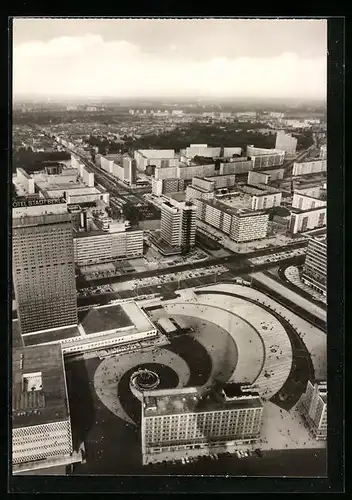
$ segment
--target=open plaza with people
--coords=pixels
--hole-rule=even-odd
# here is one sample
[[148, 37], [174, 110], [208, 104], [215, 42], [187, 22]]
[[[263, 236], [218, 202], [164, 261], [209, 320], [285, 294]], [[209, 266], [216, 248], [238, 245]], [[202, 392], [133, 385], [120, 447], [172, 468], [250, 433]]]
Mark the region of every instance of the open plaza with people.
[[[162, 342], [119, 349], [119, 352], [100, 352], [98, 356], [78, 362], [86, 365], [87, 387], [93, 413], [91, 426], [87, 431], [87, 454], [93, 453], [97, 446], [101, 446], [99, 462], [104, 469], [104, 455], [111, 456], [106, 450], [110, 445], [105, 438], [96, 440], [94, 436], [102, 423], [116, 428], [125, 427], [124, 440], [130, 435], [135, 465], [141, 462], [139, 432], [141, 404], [131, 388], [131, 379], [137, 370], [150, 369], [159, 379], [161, 388], [203, 387], [210, 388], [216, 383], [234, 382], [241, 384], [248, 384], [259, 393], [264, 405], [264, 416], [258, 443], [249, 447], [253, 453], [255, 447], [265, 451], [314, 448], [323, 448], [325, 444], [312, 438], [297, 408], [297, 404], [313, 371], [316, 378], [322, 379], [326, 378], [326, 333], [263, 293], [253, 287], [234, 282], [223, 282], [177, 290], [174, 299], [142, 299], [139, 303], [154, 324], [163, 317], [173, 319], [187, 327], [187, 332]], [[222, 454], [236, 450], [219, 449], [208, 452]], [[310, 363], [301, 365], [297, 361], [303, 355]], [[237, 445], [236, 449], [248, 449], [247, 445]], [[120, 460], [118, 469], [123, 471], [124, 467]], [[117, 453], [129, 446], [126, 442]], [[75, 370], [73, 361], [70, 365], [70, 370]], [[78, 467], [84, 471], [84, 464]]]

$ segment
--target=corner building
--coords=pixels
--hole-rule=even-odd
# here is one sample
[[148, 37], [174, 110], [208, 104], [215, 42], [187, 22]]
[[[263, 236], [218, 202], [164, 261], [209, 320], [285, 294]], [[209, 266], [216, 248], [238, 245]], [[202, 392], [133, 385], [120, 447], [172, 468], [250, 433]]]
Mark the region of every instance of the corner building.
[[81, 457], [73, 448], [70, 414], [64, 365], [62, 352], [60, 344], [56, 343], [49, 346], [37, 346], [14, 349], [13, 354], [12, 379], [12, 472], [15, 474], [27, 471], [49, 467], [68, 464], [81, 461]]
[[18, 217], [13, 218], [13, 250], [12, 267], [14, 287], [18, 309], [18, 315], [22, 334], [76, 325], [77, 321], [77, 309], [75, 275], [72, 226], [71, 221], [71, 215], [67, 213], [50, 214], [50, 206], [38, 207], [38, 212], [42, 215]]
[[304, 419], [305, 419], [312, 434], [317, 440], [326, 440], [327, 436], [327, 386], [326, 382], [314, 382], [308, 381], [305, 393], [302, 396], [298, 406]]

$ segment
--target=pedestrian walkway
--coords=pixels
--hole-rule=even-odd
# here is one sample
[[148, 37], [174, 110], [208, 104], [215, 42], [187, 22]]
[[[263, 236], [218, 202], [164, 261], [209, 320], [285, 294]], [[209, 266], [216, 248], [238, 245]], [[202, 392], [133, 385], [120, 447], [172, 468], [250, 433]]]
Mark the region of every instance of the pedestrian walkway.
[[123, 403], [119, 400], [118, 385], [121, 378], [127, 371], [142, 364], [153, 363], [162, 364], [171, 368], [177, 373], [179, 380], [178, 387], [184, 387], [187, 383], [189, 379], [190, 373], [189, 367], [181, 357], [168, 350], [159, 348], [153, 351], [148, 350], [135, 352], [128, 354], [111, 357], [104, 360], [98, 367], [94, 376], [94, 388], [97, 395], [105, 406], [113, 413], [120, 418], [130, 423], [134, 423], [124, 410]]
[[286, 298], [298, 306], [306, 310], [310, 313], [317, 317], [317, 318], [326, 322], [326, 311], [321, 307], [308, 300], [297, 293], [291, 290], [265, 274], [260, 272], [258, 273], [254, 273], [252, 276], [259, 282], [273, 290], [277, 293]]
[[237, 345], [226, 329], [222, 328], [220, 325], [213, 322], [207, 321], [205, 317], [188, 316], [173, 313], [169, 314], [168, 308], [161, 308], [151, 312], [151, 320], [155, 322], [162, 317], [168, 316], [173, 318], [179, 323], [184, 323], [193, 330], [185, 335], [192, 337], [200, 344], [204, 347], [211, 359], [212, 363], [211, 372], [207, 381], [204, 385], [204, 389], [210, 387], [214, 380], [220, 381], [226, 383], [234, 372], [238, 361], [238, 354]]
[[316, 378], [322, 380], [326, 380], [327, 374], [327, 341], [325, 332], [316, 327], [266, 295], [259, 291], [253, 288], [234, 284], [226, 284], [211, 285], [203, 288], [199, 288], [199, 291], [206, 290], [213, 290], [226, 291], [244, 297], [248, 297], [270, 308], [279, 314], [290, 323], [293, 328], [295, 328], [298, 334], [301, 338], [310, 354], [314, 368]]
[[270, 450], [291, 449], [306, 448], [313, 449], [326, 447], [326, 442], [315, 440], [310, 434], [299, 412], [295, 406], [288, 412], [280, 408], [273, 403], [267, 401], [264, 405], [259, 447], [263, 450]]
[[[170, 316], [177, 315], [193, 317], [206, 320], [219, 326], [228, 332], [236, 343], [238, 355], [237, 364], [234, 373], [231, 377], [231, 381], [246, 383], [253, 383], [260, 373], [263, 364], [264, 356], [264, 350], [262, 342], [255, 329], [249, 322], [223, 307], [213, 304], [208, 303], [202, 304], [200, 300], [200, 303], [181, 303], [177, 302], [164, 304], [164, 308]], [[216, 342], [216, 337], [213, 341]]]
[[[253, 381], [256, 388], [264, 399], [269, 399], [279, 391], [286, 381], [290, 373], [292, 362], [292, 352], [291, 343], [287, 334], [284, 328], [278, 320], [271, 314], [261, 307], [238, 297], [222, 294], [221, 292], [218, 294], [204, 294], [200, 293], [197, 298], [200, 303], [209, 303], [227, 310], [248, 321], [254, 329], [258, 337], [262, 342], [264, 349], [264, 357], [262, 366], [257, 378]], [[240, 382], [236, 369], [231, 381]], [[247, 358], [247, 352], [242, 354]], [[236, 339], [238, 339], [238, 335], [236, 331]]]

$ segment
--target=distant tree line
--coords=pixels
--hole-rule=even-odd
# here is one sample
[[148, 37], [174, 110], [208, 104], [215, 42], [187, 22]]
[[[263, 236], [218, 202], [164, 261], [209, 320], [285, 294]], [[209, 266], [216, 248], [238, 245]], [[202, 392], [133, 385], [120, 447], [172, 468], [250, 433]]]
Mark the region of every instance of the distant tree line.
[[146, 149], [150, 148], [171, 149], [178, 151], [184, 149], [192, 143], [205, 143], [212, 147], [221, 146], [227, 147], [236, 146], [244, 148], [249, 144], [254, 144], [259, 147], [267, 148], [271, 148], [275, 147], [275, 135], [264, 135], [251, 130], [263, 127], [256, 124], [240, 124], [236, 123], [224, 125], [222, 129], [219, 125], [194, 123], [186, 127], [179, 127], [173, 130], [160, 134], [149, 134], [137, 139], [129, 137], [124, 137], [123, 142], [111, 142], [102, 140], [89, 142], [93, 145], [98, 145], [99, 150], [103, 151], [105, 147], [109, 147], [111, 153], [120, 151], [127, 152], [131, 149]]
[[297, 149], [298, 151], [302, 150], [307, 149], [312, 145], [314, 144], [313, 134], [311, 130], [303, 130], [303, 129], [298, 132], [293, 134], [292, 135], [297, 138], [298, 142], [297, 143]]
[[70, 159], [70, 154], [64, 151], [46, 152], [34, 152], [27, 149], [23, 148], [13, 152], [12, 157], [12, 171], [15, 172], [17, 168], [24, 168], [29, 171], [34, 171], [39, 170], [44, 167], [46, 162], [55, 161], [59, 162], [61, 161], [65, 161]]

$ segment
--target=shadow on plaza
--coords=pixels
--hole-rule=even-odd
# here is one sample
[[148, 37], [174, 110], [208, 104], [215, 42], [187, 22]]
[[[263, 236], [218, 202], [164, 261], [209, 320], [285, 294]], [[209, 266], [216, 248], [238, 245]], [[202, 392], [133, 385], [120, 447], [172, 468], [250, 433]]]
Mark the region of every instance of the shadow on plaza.
[[187, 335], [183, 335], [174, 339], [173, 339], [169, 345], [165, 346], [166, 349], [181, 357], [187, 364], [190, 370], [190, 377], [187, 386], [191, 387], [205, 385], [211, 375], [212, 367], [212, 361], [206, 349], [196, 340], [194, 338]]
[[94, 404], [91, 386], [93, 382], [90, 380], [84, 361], [76, 361], [67, 363], [65, 367], [66, 373], [71, 420], [74, 450], [78, 448], [82, 441], [85, 441], [89, 432], [95, 421], [95, 417]]
[[[269, 400], [281, 408], [288, 411], [297, 403], [301, 396], [305, 391], [308, 380], [314, 379], [314, 369], [309, 352], [306, 347], [303, 341], [299, 336], [298, 332], [279, 314], [269, 307], [251, 298], [246, 297], [246, 300], [258, 306], [272, 314], [283, 326], [290, 340], [292, 349], [292, 364], [289, 376], [279, 392]], [[216, 294], [232, 296], [243, 299], [243, 296], [234, 293], [221, 291], [211, 290], [213, 291], [202, 291], [202, 294]]]
[[118, 385], [117, 390], [120, 401], [124, 409], [130, 418], [139, 426], [141, 422], [141, 402], [133, 394], [130, 389], [130, 381], [131, 377], [139, 368], [150, 370], [158, 375], [160, 382], [157, 389], [168, 389], [177, 387], [179, 380], [179, 378], [175, 371], [166, 365], [155, 363], [142, 363], [125, 372], [121, 378]]
[[140, 440], [139, 429], [118, 417], [106, 407], [97, 395], [94, 388], [94, 374], [101, 361], [97, 358], [83, 361], [75, 361], [67, 364], [67, 376], [73, 439], [75, 448], [84, 440], [86, 452], [86, 464], [75, 464], [73, 474], [83, 475], [100, 474], [128, 474], [132, 468], [141, 463]]
[[[212, 361], [206, 349], [195, 339], [186, 335], [183, 335], [172, 340], [168, 346], [165, 346], [171, 353], [181, 357], [189, 367], [190, 375], [187, 386], [202, 386], [207, 382], [210, 376], [212, 368]], [[132, 393], [130, 389], [130, 380], [133, 373], [140, 368], [146, 368], [158, 374], [160, 381], [158, 389], [174, 388], [178, 386], [179, 378], [175, 371], [171, 367], [155, 362], [157, 363], [141, 363], [130, 369], [121, 377], [118, 387], [118, 393], [120, 401], [124, 409], [131, 419], [139, 426], [141, 419], [141, 403]]]

